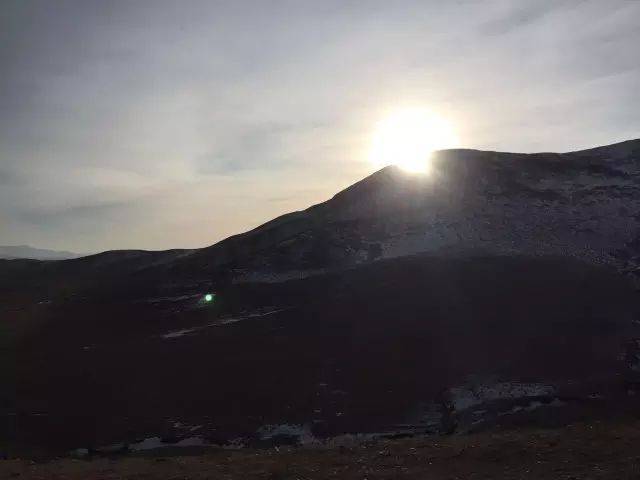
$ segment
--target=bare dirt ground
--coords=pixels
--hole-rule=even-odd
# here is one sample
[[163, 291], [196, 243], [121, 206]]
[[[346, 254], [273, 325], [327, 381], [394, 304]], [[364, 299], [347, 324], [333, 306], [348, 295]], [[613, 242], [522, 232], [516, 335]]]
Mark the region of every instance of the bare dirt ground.
[[42, 463], [21, 459], [0, 461], [0, 478], [41, 479], [262, 479], [278, 480], [341, 479], [423, 479], [427, 480], [482, 479], [617, 479], [640, 479], [640, 421], [628, 423], [580, 423], [560, 429], [510, 431], [439, 437], [376, 441], [351, 447], [223, 450], [211, 449], [196, 455], [175, 455], [165, 450], [142, 456], [124, 456], [86, 460], [56, 459]]
[[[566, 406], [537, 409], [529, 425], [546, 426], [575, 422], [575, 413], [600, 404], [607, 414], [639, 411], [640, 395], [628, 396], [640, 383], [634, 339], [640, 338], [640, 325], [636, 322], [637, 292], [617, 273], [561, 258], [499, 257], [441, 258], [417, 255], [339, 273], [289, 282], [234, 285], [215, 290], [218, 299], [211, 305], [200, 305], [197, 290], [161, 290], [154, 278], [131, 290], [130, 282], [91, 289], [82, 295], [61, 299], [37, 291], [29, 298], [0, 293], [0, 308], [12, 307], [0, 314], [0, 439], [25, 448], [39, 446], [59, 454], [76, 448], [104, 446], [151, 437], [180, 437], [173, 424], [202, 426], [197, 435], [213, 443], [254, 436], [266, 425], [310, 425], [319, 439], [348, 432], [391, 432], [399, 425], [417, 425], [441, 403], [443, 392], [466, 384], [472, 376], [477, 383], [512, 382], [551, 385]], [[517, 415], [499, 416], [502, 425]], [[508, 413], [515, 405], [500, 406]], [[155, 301], [162, 297], [181, 301]]]

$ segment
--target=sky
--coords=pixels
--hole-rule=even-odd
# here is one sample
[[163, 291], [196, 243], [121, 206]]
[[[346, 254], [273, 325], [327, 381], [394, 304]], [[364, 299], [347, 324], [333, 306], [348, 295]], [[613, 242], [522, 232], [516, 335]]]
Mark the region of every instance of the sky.
[[203, 247], [287, 213], [322, 201], [376, 170], [369, 157], [372, 131], [377, 123], [396, 108], [423, 107], [450, 121], [463, 147], [522, 152], [575, 150], [640, 137], [640, 0], [524, 0], [448, 1], [306, 0], [205, 1], [3, 0], [0, 9], [0, 245], [22, 244], [85, 253], [124, 248], [158, 249]]

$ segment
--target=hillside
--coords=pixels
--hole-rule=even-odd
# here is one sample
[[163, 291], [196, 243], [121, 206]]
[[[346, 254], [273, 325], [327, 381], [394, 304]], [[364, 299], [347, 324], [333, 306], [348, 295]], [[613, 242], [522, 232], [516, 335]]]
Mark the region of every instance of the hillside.
[[383, 169], [316, 206], [283, 217], [201, 250], [115, 251], [66, 261], [0, 260], [1, 380], [8, 387], [0, 392], [1, 435], [15, 446], [66, 452], [74, 448], [101, 448], [116, 444], [239, 444], [255, 446], [314, 441], [348, 433], [378, 436], [470, 432], [508, 425], [562, 426], [581, 418], [632, 418], [638, 406], [640, 339], [635, 271], [638, 262], [637, 219], [640, 212], [640, 140], [567, 154], [514, 154], [460, 150], [439, 152], [431, 176], [410, 176], [394, 168]]
[[[409, 175], [395, 167], [386, 167], [339, 193], [326, 202], [275, 219], [246, 233], [239, 234], [202, 249], [159, 252], [129, 251], [106, 252], [61, 265], [21, 265], [31, 278], [37, 273], [43, 281], [51, 277], [85, 273], [93, 279], [135, 272], [149, 281], [193, 282], [212, 281], [216, 284], [232, 282], [287, 280], [357, 265], [380, 259], [426, 252], [448, 255], [474, 251], [496, 254], [556, 255], [573, 257], [598, 265], [610, 265], [622, 272], [635, 272], [640, 258], [638, 236], [640, 213], [640, 139], [569, 153], [518, 154], [469, 150], [445, 150], [435, 155], [430, 176]], [[19, 268], [15, 265], [7, 267], [15, 274]], [[0, 267], [0, 287], [4, 278]]]
[[304, 276], [318, 269], [338, 268], [374, 260], [422, 252], [461, 252], [467, 250], [480, 250], [495, 254], [570, 255], [597, 264], [608, 264], [624, 271], [635, 269], [640, 191], [640, 140], [566, 154], [516, 154], [467, 150], [442, 151], [435, 156], [429, 176], [411, 176], [394, 167], [387, 167], [341, 192], [326, 202], [268, 223], [248, 233], [231, 238], [208, 248], [195, 251], [182, 261], [194, 270], [203, 269], [213, 273], [220, 266], [231, 268], [237, 280], [273, 280]]

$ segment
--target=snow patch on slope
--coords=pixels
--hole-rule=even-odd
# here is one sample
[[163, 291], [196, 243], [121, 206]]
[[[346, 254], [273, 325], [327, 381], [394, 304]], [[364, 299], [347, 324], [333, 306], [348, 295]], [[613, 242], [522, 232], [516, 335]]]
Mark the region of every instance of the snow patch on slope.
[[457, 411], [463, 410], [489, 402], [499, 400], [513, 400], [526, 397], [549, 396], [555, 394], [555, 388], [548, 385], [533, 383], [505, 382], [486, 384], [466, 385], [455, 387], [449, 389], [449, 398], [453, 408]]

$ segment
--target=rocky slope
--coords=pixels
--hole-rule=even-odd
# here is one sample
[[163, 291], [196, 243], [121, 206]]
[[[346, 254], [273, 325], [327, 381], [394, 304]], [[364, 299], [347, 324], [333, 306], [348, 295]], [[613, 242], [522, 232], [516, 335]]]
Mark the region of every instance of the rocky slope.
[[211, 247], [195, 251], [180, 261], [193, 270], [213, 271], [223, 266], [232, 269], [237, 280], [275, 280], [300, 277], [319, 271], [421, 252], [458, 253], [471, 250], [497, 254], [557, 255], [578, 257], [591, 263], [612, 265], [623, 271], [635, 271], [638, 263], [638, 221], [640, 213], [640, 139], [609, 146], [562, 154], [516, 154], [467, 150], [440, 151], [433, 160], [433, 167], [429, 176], [411, 176], [394, 167], [387, 167], [341, 192], [325, 203], [279, 218], [245, 234], [230, 238]]

